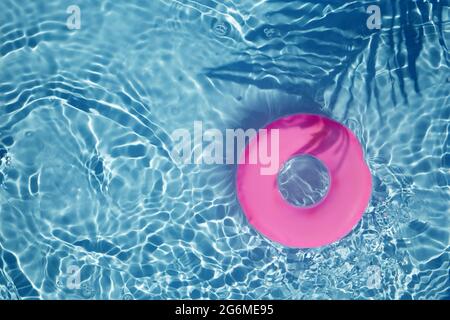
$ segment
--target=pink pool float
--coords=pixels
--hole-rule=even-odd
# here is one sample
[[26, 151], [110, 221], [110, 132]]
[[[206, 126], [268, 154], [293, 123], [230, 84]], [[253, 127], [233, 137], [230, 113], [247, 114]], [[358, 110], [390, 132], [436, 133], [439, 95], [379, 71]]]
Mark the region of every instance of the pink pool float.
[[[361, 145], [355, 135], [345, 126], [326, 117], [310, 114], [297, 114], [281, 118], [271, 123], [251, 139], [241, 156], [241, 160], [237, 170], [237, 195], [242, 208], [250, 223], [261, 233], [269, 239], [289, 247], [306, 248], [323, 246], [335, 242], [349, 233], [361, 218], [370, 201], [372, 186], [371, 173], [365, 161]], [[269, 149], [278, 149], [278, 170], [268, 173], [263, 170], [266, 164], [259, 159], [251, 164], [246, 160], [257, 154], [259, 145], [262, 140], [269, 141]], [[269, 138], [273, 129], [278, 129], [278, 148], [271, 147]]]

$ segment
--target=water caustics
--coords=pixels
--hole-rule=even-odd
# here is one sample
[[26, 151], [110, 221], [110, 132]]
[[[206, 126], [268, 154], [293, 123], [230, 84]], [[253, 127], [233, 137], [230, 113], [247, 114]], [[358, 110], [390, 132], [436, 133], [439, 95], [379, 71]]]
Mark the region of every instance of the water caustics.
[[[66, 25], [70, 1], [0, 1], [0, 299], [54, 298], [71, 299], [262, 298], [301, 299], [390, 298], [439, 299], [450, 298], [449, 144], [450, 104], [448, 1], [378, 1], [382, 12], [382, 29], [370, 29], [366, 27], [368, 1], [201, 1], [197, 0], [75, 1], [81, 12], [81, 28], [70, 30]], [[235, 196], [235, 165], [175, 164], [170, 153], [174, 143], [169, 134], [177, 128], [190, 128], [194, 120], [212, 128], [259, 128], [286, 114], [301, 112], [324, 114], [346, 125], [356, 134], [362, 145], [373, 177], [372, 200], [361, 221], [347, 237], [331, 245], [314, 249], [293, 249], [277, 245], [256, 232], [247, 221]]]

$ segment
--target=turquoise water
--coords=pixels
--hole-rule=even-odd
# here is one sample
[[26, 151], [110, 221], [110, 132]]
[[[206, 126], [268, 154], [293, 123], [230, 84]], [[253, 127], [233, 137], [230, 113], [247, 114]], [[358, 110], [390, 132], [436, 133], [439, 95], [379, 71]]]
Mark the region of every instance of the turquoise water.
[[327, 168], [323, 162], [315, 157], [310, 155], [301, 155], [289, 159], [281, 168], [278, 174], [277, 179], [278, 189], [285, 200], [291, 204], [298, 207], [311, 207], [320, 203], [325, 198], [329, 191], [331, 179]]
[[[382, 29], [368, 29], [366, 8], [375, 1], [241, 1], [187, 0], [109, 1], [1, 0], [0, 11], [0, 297], [4, 299], [171, 299], [175, 298], [386, 299], [450, 299], [449, 248], [450, 160], [449, 144], [450, 94], [448, 1], [381, 1]], [[178, 128], [191, 129], [195, 120], [210, 128], [260, 128], [278, 117], [298, 111], [324, 114], [350, 127], [361, 141], [373, 176], [373, 196], [364, 217], [349, 236], [329, 246], [311, 250], [284, 248], [261, 236], [249, 225], [236, 200], [233, 165], [178, 165], [169, 156], [174, 144], [169, 134]], [[80, 29], [67, 29], [67, 7], [78, 4], [81, 14]]]

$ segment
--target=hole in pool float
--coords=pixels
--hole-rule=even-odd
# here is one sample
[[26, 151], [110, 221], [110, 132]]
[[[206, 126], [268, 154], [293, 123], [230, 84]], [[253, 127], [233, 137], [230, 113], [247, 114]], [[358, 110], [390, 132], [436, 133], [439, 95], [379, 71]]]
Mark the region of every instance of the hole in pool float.
[[316, 205], [324, 199], [328, 192], [330, 185], [330, 176], [328, 170], [322, 161], [311, 155], [303, 154], [292, 158], [285, 163], [278, 174], [277, 182], [279, 190], [286, 201], [297, 207], [311, 207]]

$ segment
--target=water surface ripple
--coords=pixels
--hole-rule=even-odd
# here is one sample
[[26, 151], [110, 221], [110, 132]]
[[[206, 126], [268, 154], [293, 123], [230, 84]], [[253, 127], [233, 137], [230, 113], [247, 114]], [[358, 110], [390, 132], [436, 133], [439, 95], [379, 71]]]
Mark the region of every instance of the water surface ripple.
[[[171, 298], [278, 299], [450, 299], [449, 254], [450, 85], [448, 1], [378, 1], [382, 14], [382, 28], [371, 30], [366, 27], [368, 1], [137, 0], [91, 1], [42, 0], [32, 1], [1, 0], [0, 7], [0, 299], [166, 299]], [[169, 135], [176, 128], [192, 129], [193, 121], [200, 120], [208, 128], [259, 128], [278, 117], [295, 112], [322, 113], [349, 126], [361, 141], [374, 179], [373, 196], [364, 217], [350, 235], [328, 247], [306, 250], [281, 247], [260, 235], [247, 222], [236, 199], [233, 166], [179, 165], [170, 156], [174, 143]], [[67, 7], [74, 4], [81, 8], [81, 29], [72, 31], [66, 27]], [[73, 270], [80, 270], [80, 286], [72, 286]]]

